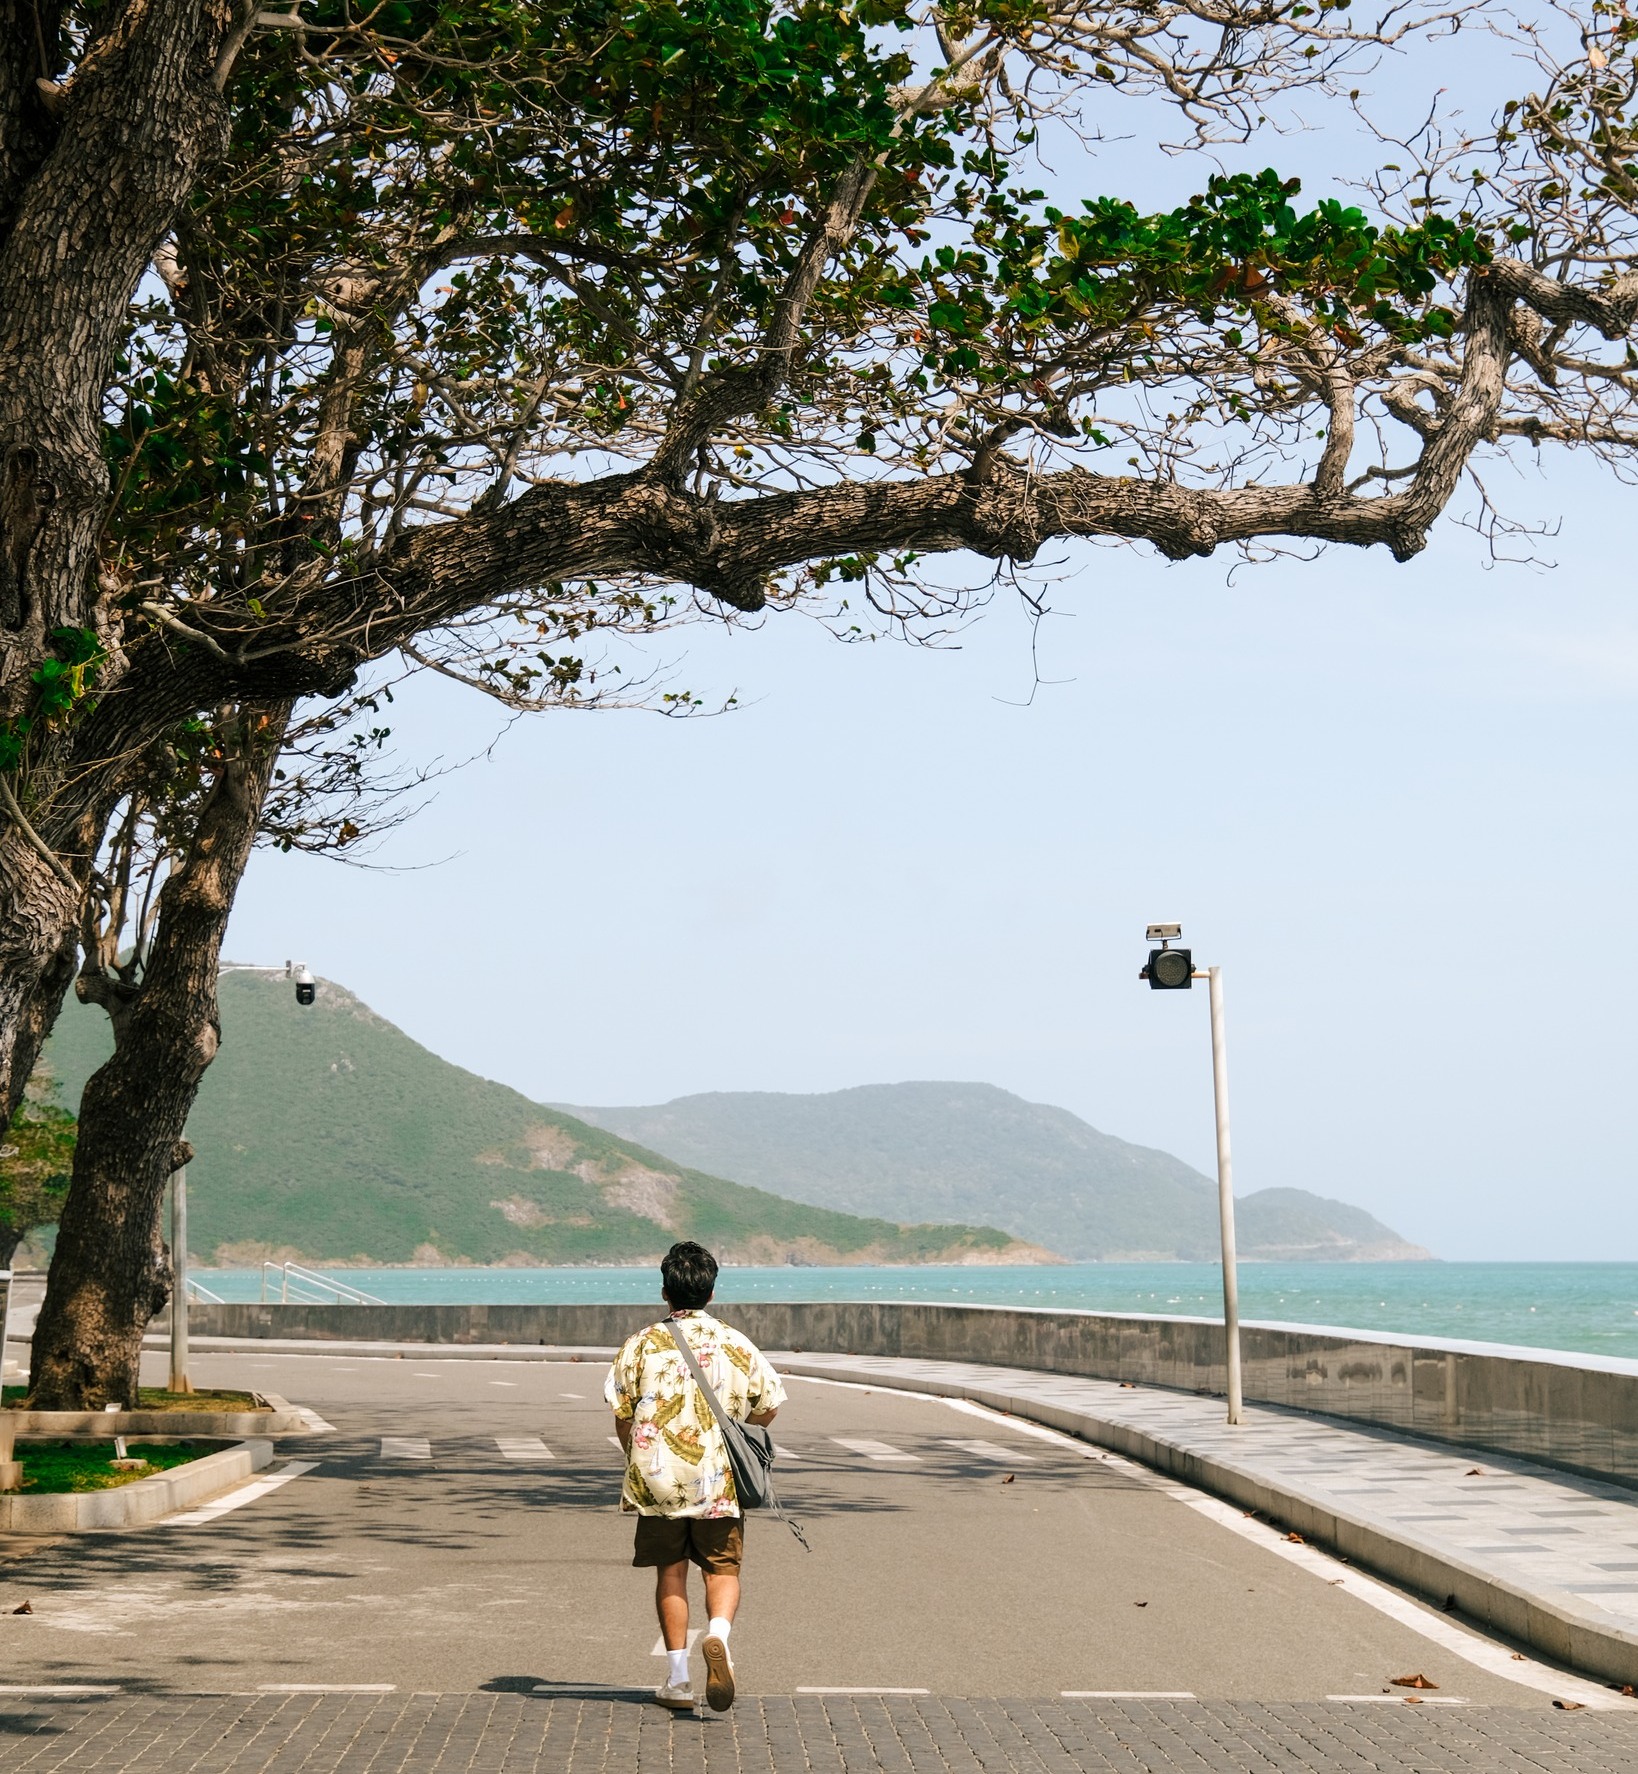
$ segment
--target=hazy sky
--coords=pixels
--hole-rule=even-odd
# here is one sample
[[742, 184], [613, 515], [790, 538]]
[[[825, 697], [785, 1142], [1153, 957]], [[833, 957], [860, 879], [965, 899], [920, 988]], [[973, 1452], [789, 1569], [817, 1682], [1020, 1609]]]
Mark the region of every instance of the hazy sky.
[[[1635, 984], [1625, 945], [1637, 863], [1638, 617], [1632, 595], [1631, 492], [1557, 454], [1489, 477], [1509, 510], [1563, 526], [1532, 566], [1491, 566], [1477, 536], [1449, 520], [1414, 564], [1353, 553], [1238, 569], [1229, 557], [1174, 566], [1125, 548], [1065, 551], [1032, 703], [1030, 630], [1006, 591], [952, 651], [840, 646], [803, 617], [776, 617], [759, 632], [687, 631], [656, 645], [696, 691], [740, 691], [747, 705], [730, 717], [682, 724], [639, 713], [552, 715], [517, 725], [377, 857], [439, 866], [386, 874], [264, 853], [252, 864], [228, 947], [237, 960], [306, 959], [446, 1057], [546, 1100], [635, 1104], [713, 1088], [812, 1091], [907, 1078], [987, 1080], [1212, 1169], [1206, 993], [1154, 995], [1137, 981], [1147, 920], [1180, 918], [1200, 960], [1225, 966], [1238, 1189], [1298, 1185], [1364, 1205], [1444, 1257], [1638, 1258], [1633, 1111]], [[398, 723], [413, 754], [467, 753], [497, 722], [478, 699], [434, 682], [400, 699]], [[1174, 162], [1142, 174], [1187, 196]]]

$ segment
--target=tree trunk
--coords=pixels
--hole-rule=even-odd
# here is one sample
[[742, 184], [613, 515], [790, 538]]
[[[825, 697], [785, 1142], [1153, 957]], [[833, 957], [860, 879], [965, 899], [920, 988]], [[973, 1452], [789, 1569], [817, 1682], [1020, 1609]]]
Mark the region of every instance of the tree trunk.
[[231, 907], [254, 841], [288, 713], [287, 705], [246, 720], [243, 745], [221, 768], [202, 810], [189, 853], [162, 890], [158, 923], [141, 983], [130, 996], [116, 997], [102, 978], [82, 978], [83, 996], [104, 1003], [115, 1026], [116, 1052], [87, 1082], [81, 1103], [73, 1174], [33, 1343], [30, 1392], [37, 1409], [97, 1409], [110, 1402], [133, 1403], [137, 1395], [141, 1340], [148, 1321], [169, 1299], [172, 1271], [160, 1227], [166, 1181], [189, 1154], [183, 1133], [200, 1081], [220, 1045], [217, 980], [221, 946]]
[[70, 75], [59, 0], [0, 0], [0, 721], [29, 724], [28, 758], [6, 781], [47, 850], [62, 853], [63, 873], [41, 856], [9, 808], [0, 803], [0, 1108], [14, 1109], [72, 975], [80, 893], [100, 831], [95, 818], [55, 804], [64, 786], [69, 731], [36, 720], [34, 671], [57, 650], [60, 629], [94, 633], [105, 649], [97, 689], [105, 695], [123, 668], [117, 613], [99, 576], [97, 553], [110, 490], [104, 451], [105, 396], [115, 358], [130, 333], [130, 300], [183, 203], [226, 146], [229, 122], [218, 69], [237, 17], [232, 0], [154, 0], [93, 8], [92, 25]]

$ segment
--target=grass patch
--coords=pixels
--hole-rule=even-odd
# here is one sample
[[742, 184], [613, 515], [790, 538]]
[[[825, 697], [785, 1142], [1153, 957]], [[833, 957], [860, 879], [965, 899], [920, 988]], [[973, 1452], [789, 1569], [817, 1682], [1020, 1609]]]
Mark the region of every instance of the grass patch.
[[[175, 1393], [159, 1388], [140, 1388], [137, 1401], [128, 1408], [146, 1411], [203, 1412], [242, 1412], [268, 1409], [250, 1391], [218, 1390], [200, 1391], [189, 1394]], [[7, 1408], [24, 1408], [28, 1390], [27, 1386], [13, 1385], [0, 1389], [0, 1406]]]
[[146, 1462], [142, 1470], [120, 1471], [110, 1465], [116, 1454], [112, 1442], [95, 1444], [19, 1445], [15, 1453], [23, 1468], [23, 1492], [37, 1495], [112, 1489], [192, 1461], [216, 1450], [213, 1446], [163, 1445], [129, 1445], [130, 1458]]

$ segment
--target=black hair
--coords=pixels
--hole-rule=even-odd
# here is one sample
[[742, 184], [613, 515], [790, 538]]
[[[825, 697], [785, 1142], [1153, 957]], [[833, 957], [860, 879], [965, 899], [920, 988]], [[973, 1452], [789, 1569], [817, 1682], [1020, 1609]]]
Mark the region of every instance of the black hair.
[[711, 1253], [696, 1241], [683, 1241], [673, 1245], [662, 1261], [661, 1268], [664, 1296], [674, 1310], [696, 1310], [706, 1305], [712, 1296], [718, 1271], [717, 1261]]

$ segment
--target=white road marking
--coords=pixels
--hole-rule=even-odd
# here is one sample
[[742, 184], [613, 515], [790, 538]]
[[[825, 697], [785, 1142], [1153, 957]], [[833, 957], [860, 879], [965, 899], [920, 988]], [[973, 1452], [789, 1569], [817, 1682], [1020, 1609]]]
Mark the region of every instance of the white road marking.
[[819, 1696], [927, 1696], [931, 1691], [918, 1687], [855, 1687], [798, 1686], [794, 1691], [799, 1694]]
[[399, 1459], [430, 1459], [431, 1454], [429, 1439], [414, 1437], [383, 1437], [379, 1448], [381, 1457]]
[[1132, 1691], [1066, 1690], [1060, 1692], [1060, 1697], [1067, 1698], [1111, 1699], [1168, 1699], [1191, 1700], [1197, 1697], [1192, 1691]]
[[1033, 1457], [1006, 1448], [997, 1443], [983, 1439], [959, 1440], [948, 1440], [948, 1445], [958, 1449], [1000, 1464], [1033, 1463]]
[[278, 1472], [255, 1479], [193, 1509], [163, 1518], [162, 1525], [175, 1526], [204, 1524], [268, 1495], [292, 1480], [315, 1469], [319, 1461], [292, 1461], [283, 1466]]
[[503, 1380], [494, 1380], [487, 1382], [493, 1386], [508, 1387], [515, 1387], [519, 1383]]
[[774, 1443], [775, 1452], [777, 1459], [793, 1462], [800, 1462], [803, 1457], [782, 1444]]
[[867, 1438], [851, 1438], [831, 1437], [834, 1443], [874, 1461], [885, 1462], [915, 1462], [919, 1460], [919, 1456], [896, 1449], [891, 1444]]
[[114, 1695], [123, 1691], [119, 1686], [63, 1685], [2, 1685], [0, 1689], [0, 1696], [87, 1697]]
[[611, 1434], [607, 1436], [608, 1442], [617, 1448], [621, 1446], [617, 1435]]
[[540, 1437], [495, 1437], [499, 1451], [505, 1459], [516, 1461], [547, 1461], [556, 1458]]
[[[687, 1649], [692, 1652], [696, 1643], [702, 1635], [703, 1629], [689, 1629], [687, 1636]], [[656, 1657], [663, 1657], [668, 1654], [662, 1634], [657, 1638], [651, 1654]]]
[[396, 1684], [338, 1684], [266, 1683], [258, 1685], [257, 1692], [265, 1693], [312, 1694], [339, 1693], [388, 1693], [396, 1691]]
[[308, 1407], [296, 1406], [294, 1410], [309, 1430], [321, 1433], [334, 1433], [334, 1427]]
[[1016, 1419], [967, 1400], [941, 1399], [953, 1409], [1003, 1425], [1014, 1432], [1051, 1443], [1088, 1460], [1100, 1460], [1151, 1485], [1244, 1538], [1297, 1565], [1485, 1672], [1557, 1698], [1573, 1699], [1589, 1709], [1635, 1711], [1638, 1703], [1588, 1680], [1553, 1669], [1431, 1611], [1404, 1594], [1311, 1545], [1288, 1543], [1276, 1528], [1250, 1518], [1237, 1506], [1188, 1488], [1133, 1461], [1047, 1427]]
[[560, 1398], [581, 1399], [585, 1396], [576, 1392], [560, 1392]]
[[1459, 1706], [1471, 1703], [1463, 1697], [1436, 1695], [1420, 1695], [1375, 1693], [1371, 1694], [1330, 1694], [1325, 1697], [1329, 1702], [1361, 1704], [1409, 1704]]

